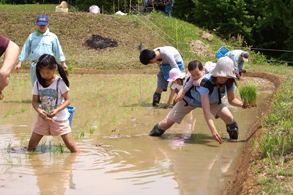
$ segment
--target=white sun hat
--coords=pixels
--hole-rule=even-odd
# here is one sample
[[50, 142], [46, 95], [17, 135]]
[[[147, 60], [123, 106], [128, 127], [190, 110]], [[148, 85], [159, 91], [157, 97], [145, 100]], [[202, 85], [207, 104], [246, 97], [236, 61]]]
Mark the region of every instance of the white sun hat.
[[228, 57], [225, 56], [225, 57], [220, 58], [217, 62], [215, 68], [211, 70], [210, 75], [216, 77], [221, 77], [236, 78], [235, 71], [235, 69], [233, 65], [233, 61]]

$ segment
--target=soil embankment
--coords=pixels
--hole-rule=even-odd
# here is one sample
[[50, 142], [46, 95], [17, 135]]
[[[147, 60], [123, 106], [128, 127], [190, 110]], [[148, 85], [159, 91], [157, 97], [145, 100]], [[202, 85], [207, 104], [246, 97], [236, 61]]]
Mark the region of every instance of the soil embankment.
[[[255, 194], [253, 190], [257, 190], [255, 187], [255, 182], [257, 178], [253, 176], [252, 162], [258, 157], [251, 142], [248, 140], [253, 139], [258, 140], [262, 134], [261, 128], [262, 128], [260, 119], [250, 130], [250, 134], [246, 140], [246, 143], [243, 149], [243, 153], [235, 176], [231, 180], [227, 187], [226, 191], [224, 193], [225, 195], [248, 194]], [[278, 94], [281, 88], [283, 81], [283, 77], [269, 73], [259, 72], [253, 72], [247, 71], [243, 76], [252, 77], [257, 77], [267, 79], [274, 83], [275, 87], [276, 94]], [[272, 103], [274, 99], [274, 92], [269, 98], [269, 102], [263, 112], [262, 118], [265, 118], [267, 113], [271, 110]]]

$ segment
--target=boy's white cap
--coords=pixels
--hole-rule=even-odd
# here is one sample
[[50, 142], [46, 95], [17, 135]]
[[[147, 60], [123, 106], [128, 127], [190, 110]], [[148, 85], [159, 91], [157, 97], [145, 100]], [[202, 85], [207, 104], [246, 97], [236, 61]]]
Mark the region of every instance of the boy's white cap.
[[226, 57], [221, 57], [217, 62], [215, 68], [211, 70], [210, 75], [216, 77], [221, 77], [236, 78], [235, 71], [235, 69], [233, 65], [233, 61], [228, 57], [224, 56]]
[[245, 51], [241, 53], [241, 55], [243, 59], [244, 62], [247, 62], [249, 57], [249, 53]]
[[172, 68], [169, 73], [169, 79], [166, 81], [173, 82], [179, 78], [181, 79], [185, 78], [185, 74], [186, 75], [183, 71], [182, 73], [178, 68]]

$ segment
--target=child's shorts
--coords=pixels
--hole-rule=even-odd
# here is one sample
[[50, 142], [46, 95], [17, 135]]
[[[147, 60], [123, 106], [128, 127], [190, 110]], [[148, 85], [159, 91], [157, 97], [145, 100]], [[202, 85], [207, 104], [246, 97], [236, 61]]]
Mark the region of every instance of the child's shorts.
[[[195, 109], [197, 107], [192, 106], [184, 101], [185, 100], [183, 100], [179, 102], [175, 104], [175, 105], [172, 109], [167, 116], [168, 119], [176, 123], [180, 124], [185, 116], [191, 111]], [[221, 109], [225, 107], [225, 105], [224, 104], [220, 104], [216, 103], [214, 104], [210, 104], [210, 110], [211, 114], [213, 114], [216, 119], [218, 118], [217, 114]]]
[[40, 135], [46, 135], [57, 136], [64, 135], [71, 132], [71, 129], [69, 124], [69, 120], [62, 121], [58, 121], [46, 118], [41, 118], [43, 117], [38, 116], [38, 120], [35, 125], [33, 131], [34, 132]]

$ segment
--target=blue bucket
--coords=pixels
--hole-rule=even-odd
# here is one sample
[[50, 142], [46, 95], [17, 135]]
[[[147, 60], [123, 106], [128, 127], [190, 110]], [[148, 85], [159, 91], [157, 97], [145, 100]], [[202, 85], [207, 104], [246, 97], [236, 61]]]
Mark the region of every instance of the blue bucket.
[[[169, 73], [172, 68], [169, 64], [162, 64], [161, 66], [163, 73], [165, 81], [166, 79], [167, 81], [169, 77]], [[177, 62], [178, 67], [182, 73], [184, 71], [184, 67], [183, 62], [179, 62], [178, 64]]]
[[224, 57], [227, 52], [229, 52], [229, 49], [227, 47], [223, 46], [218, 50], [218, 52], [216, 56], [217, 59], [221, 59], [219, 58]]
[[72, 106], [68, 106], [67, 108], [70, 114], [69, 118], [68, 118], [70, 126], [71, 127], [73, 116], [73, 114], [76, 109], [76, 108]]

